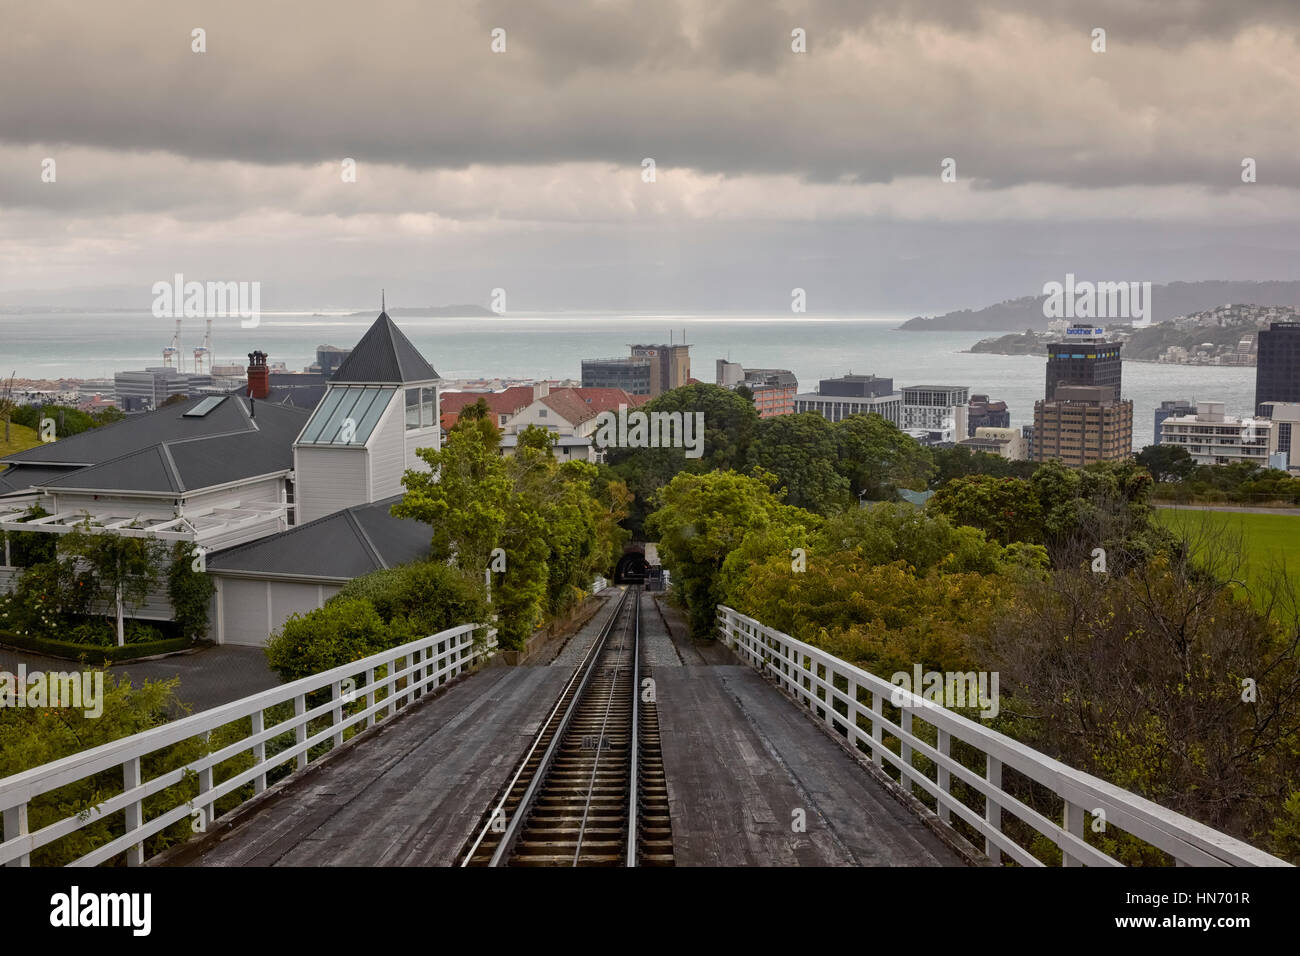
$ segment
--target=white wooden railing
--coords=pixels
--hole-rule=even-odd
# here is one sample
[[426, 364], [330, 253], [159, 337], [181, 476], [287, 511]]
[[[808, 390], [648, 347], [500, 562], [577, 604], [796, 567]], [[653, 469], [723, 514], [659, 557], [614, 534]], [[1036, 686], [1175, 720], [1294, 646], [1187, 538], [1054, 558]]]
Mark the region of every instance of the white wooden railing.
[[[1043, 866], [1043, 862], [1002, 831], [1003, 814], [1013, 815], [1059, 847], [1064, 865], [1124, 865], [1084, 840], [1085, 813], [1170, 854], [1179, 866], [1284, 866], [1289, 864], [1259, 849], [1042, 754], [1006, 736], [720, 604], [718, 618], [721, 638], [744, 659], [819, 717], [856, 749], [866, 748], [877, 768], [887, 762], [899, 772], [899, 782], [910, 792], [920, 789], [934, 799], [940, 821], [950, 825], [955, 816], [983, 837], [985, 854], [996, 864], [1005, 856], [1025, 866]], [[1043, 815], [1003, 788], [1003, 769], [1013, 770], [1056, 794], [1064, 803], [1061, 823]], [[955, 740], [984, 755], [984, 774], [976, 773], [950, 755]], [[983, 811], [968, 806], [950, 791], [954, 779], [985, 798]], [[913, 732], [913, 717], [934, 728], [933, 743]], [[892, 722], [883, 710], [887, 701], [901, 702], [899, 723]], [[913, 764], [917, 754], [934, 764], [935, 779]], [[898, 739], [900, 753], [895, 753], [883, 739], [886, 733]]]
[[[32, 852], [111, 814], [124, 812], [126, 832], [76, 859], [73, 865], [97, 865], [124, 853], [128, 866], [144, 862], [145, 840], [184, 820], [212, 822], [214, 802], [252, 783], [254, 796], [266, 790], [268, 772], [291, 761], [290, 775], [307, 769], [312, 749], [332, 741], [332, 750], [342, 745], [346, 729], [363, 724], [368, 728], [490, 655], [495, 647], [495, 629], [468, 623], [376, 654], [5, 778], [0, 779], [0, 808], [3, 820], [0, 865], [28, 866]], [[28, 805], [40, 796], [91, 776], [119, 768], [123, 791], [86, 810], [28, 832]], [[142, 779], [141, 759], [155, 751], [197, 738], [207, 741], [213, 731], [244, 718], [251, 718], [251, 735], [146, 781]], [[143, 819], [144, 800], [188, 779], [197, 778], [199, 795], [148, 820]], [[251, 752], [253, 765], [216, 784], [212, 772], [220, 763]], [[265, 710], [292, 702], [294, 714], [267, 727]], [[268, 757], [267, 742], [292, 733], [293, 744]], [[308, 695], [328, 689], [331, 699], [308, 710]], [[326, 718], [330, 724], [309, 735], [309, 722]], [[476, 644], [475, 632], [485, 632]], [[381, 667], [387, 674], [375, 679]]]

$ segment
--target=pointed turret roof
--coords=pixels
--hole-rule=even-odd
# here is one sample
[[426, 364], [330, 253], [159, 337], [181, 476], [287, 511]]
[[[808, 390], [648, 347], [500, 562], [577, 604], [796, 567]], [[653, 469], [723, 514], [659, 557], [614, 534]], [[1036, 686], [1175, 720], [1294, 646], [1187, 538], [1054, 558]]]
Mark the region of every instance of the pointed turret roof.
[[440, 377], [384, 310], [329, 380], [333, 383], [387, 383], [396, 384], [434, 380]]

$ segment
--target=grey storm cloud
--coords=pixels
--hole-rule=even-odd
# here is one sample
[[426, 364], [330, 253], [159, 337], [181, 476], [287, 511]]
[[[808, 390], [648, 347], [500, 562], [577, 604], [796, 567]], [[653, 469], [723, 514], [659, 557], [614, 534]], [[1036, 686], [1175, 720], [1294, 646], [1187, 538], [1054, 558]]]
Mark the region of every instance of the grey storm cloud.
[[[956, 156], [962, 175], [989, 189], [1036, 181], [1085, 187], [1181, 183], [1229, 187], [1244, 149], [1259, 155], [1270, 182], [1300, 186], [1300, 159], [1288, 143], [1300, 81], [1280, 63], [1295, 55], [1300, 6], [1295, 0], [931, 0], [790, 0], [712, 0], [648, 3], [626, 0], [488, 0], [470, 5], [385, 0], [297, 5], [245, 1], [211, 4], [126, 0], [111, 5], [68, 2], [10, 5], [0, 43], [0, 142], [172, 153], [185, 157], [262, 164], [311, 164], [346, 157], [423, 169], [594, 161], [635, 166], [647, 155], [662, 164], [727, 175], [789, 174], [811, 182], [887, 182], [899, 177], [936, 174], [940, 158]], [[1108, 30], [1108, 53], [1089, 53], [1089, 31], [1096, 25]], [[809, 54], [790, 53], [790, 29], [807, 29]], [[492, 54], [488, 33], [497, 26], [507, 30], [508, 52]], [[190, 30], [206, 29], [208, 52], [191, 53]]]

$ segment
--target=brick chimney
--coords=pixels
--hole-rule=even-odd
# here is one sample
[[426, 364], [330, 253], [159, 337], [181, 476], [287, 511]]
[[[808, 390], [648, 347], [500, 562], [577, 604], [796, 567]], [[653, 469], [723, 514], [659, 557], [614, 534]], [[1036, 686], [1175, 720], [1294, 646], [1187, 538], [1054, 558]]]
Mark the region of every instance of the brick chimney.
[[549, 382], [544, 381], [536, 383], [532, 386], [533, 396], [534, 401], [548, 396], [550, 392]]
[[248, 378], [247, 394], [251, 399], [267, 399], [270, 393], [269, 372], [266, 353], [259, 351], [248, 353], [249, 365], [247, 370]]

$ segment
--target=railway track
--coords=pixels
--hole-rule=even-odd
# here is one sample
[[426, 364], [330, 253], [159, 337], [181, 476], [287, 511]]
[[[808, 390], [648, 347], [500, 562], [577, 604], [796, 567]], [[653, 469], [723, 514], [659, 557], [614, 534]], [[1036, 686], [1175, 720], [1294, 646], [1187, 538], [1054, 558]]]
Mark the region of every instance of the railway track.
[[673, 865], [672, 841], [654, 695], [641, 681], [640, 626], [640, 590], [625, 589], [504, 788], [460, 854], [461, 866], [604, 866]]

